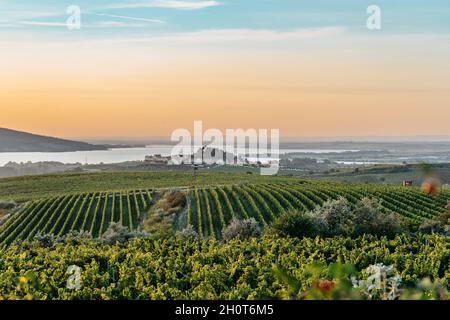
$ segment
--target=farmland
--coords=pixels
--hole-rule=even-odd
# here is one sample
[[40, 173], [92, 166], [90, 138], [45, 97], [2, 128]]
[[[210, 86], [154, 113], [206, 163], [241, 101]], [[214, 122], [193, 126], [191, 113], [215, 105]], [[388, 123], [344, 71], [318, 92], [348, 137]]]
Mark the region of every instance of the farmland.
[[[380, 199], [385, 210], [396, 212], [412, 224], [416, 225], [443, 213], [450, 196], [450, 192], [444, 191], [437, 197], [427, 196], [416, 188], [369, 185], [350, 185], [312, 181], [293, 180], [282, 183], [246, 183], [197, 187], [187, 187], [179, 189], [186, 195], [187, 203], [185, 210], [179, 212], [173, 228], [180, 231], [190, 224], [201, 237], [220, 239], [222, 231], [233, 218], [243, 219], [254, 218], [263, 227], [268, 226], [281, 214], [290, 210], [309, 211], [329, 200], [345, 197], [353, 206], [364, 197]], [[140, 229], [143, 219], [156, 199], [162, 195], [165, 189], [141, 189], [128, 191], [108, 191], [84, 193], [68, 193], [29, 202], [0, 228], [0, 243], [9, 244], [15, 240], [32, 240], [36, 234], [51, 234], [62, 236], [72, 231], [88, 232], [95, 238], [100, 237], [107, 229], [111, 222], [116, 222], [132, 230]]]
[[75, 230], [89, 233], [94, 237], [98, 237], [105, 231], [111, 222], [116, 222], [131, 229], [138, 228], [144, 214], [152, 202], [152, 191], [144, 190], [127, 192], [105, 192], [65, 195], [29, 203], [25, 208], [10, 219], [3, 225], [1, 230], [0, 241], [7, 244], [16, 239], [27, 240], [32, 240], [36, 234], [52, 234], [61, 236]]
[[189, 191], [189, 201], [186, 220], [186, 225], [191, 224], [201, 236], [220, 238], [221, 231], [229, 222], [233, 218], [243, 219], [255, 218], [261, 226], [268, 226], [282, 213], [290, 210], [309, 211], [329, 200], [334, 200], [344, 196], [352, 206], [365, 197], [380, 199], [385, 210], [395, 212], [411, 223], [417, 225], [426, 220], [431, 219], [445, 212], [445, 207], [450, 197], [450, 193], [445, 192], [438, 197], [425, 196], [419, 189], [408, 189], [393, 187], [358, 185], [349, 185], [306, 181], [288, 184], [254, 184], [223, 186], [204, 188], [199, 188]]
[[287, 177], [266, 177], [255, 174], [244, 174], [216, 173], [200, 172], [194, 177], [193, 172], [174, 172], [166, 171], [164, 172], [109, 172], [87, 173], [72, 173], [41, 175], [37, 175], [0, 179], [0, 199], [9, 199], [19, 201], [25, 201], [39, 199], [67, 193], [78, 193], [112, 191], [118, 191], [140, 189], [147, 189], [176, 187], [203, 186], [214, 184], [231, 184], [241, 182], [282, 182], [293, 180]]
[[[303, 273], [317, 263], [328, 269], [336, 263], [353, 265], [357, 276], [364, 276], [363, 269], [378, 263], [392, 265], [402, 280], [402, 287], [413, 290], [424, 277], [432, 280], [436, 287], [448, 289], [450, 276], [448, 235], [428, 235], [406, 231], [391, 238], [372, 234], [301, 237], [284, 236], [273, 232], [273, 224], [286, 212], [310, 212], [328, 201], [345, 198], [351, 208], [356, 208], [362, 199], [373, 198], [380, 200], [382, 212], [398, 213], [402, 221], [416, 229], [419, 225], [446, 213], [450, 192], [444, 188], [435, 196], [424, 194], [421, 189], [368, 184], [350, 184], [283, 177], [263, 177], [249, 174], [201, 173], [195, 178], [189, 173], [129, 173], [66, 174], [7, 179], [0, 179], [2, 197], [18, 201], [18, 205], [0, 227], [0, 298], [17, 299], [304, 299], [314, 287], [314, 276]], [[223, 232], [235, 218], [242, 221], [252, 218], [263, 231], [257, 237], [226, 239]], [[73, 264], [82, 269], [82, 287], [78, 290], [68, 290], [66, 269]], [[110, 241], [105, 238], [113, 225], [140, 235], [121, 241]], [[148, 221], [164, 224], [169, 221], [169, 235], [146, 233]], [[348, 296], [348, 290], [336, 287], [333, 298], [365, 298], [359, 291]], [[169, 194], [182, 195], [181, 206], [170, 206]], [[190, 229], [196, 234], [185, 238], [185, 232]], [[326, 279], [328, 272], [321, 269], [320, 276]], [[292, 289], [292, 278], [299, 285]]]
[[[337, 261], [353, 264], [359, 271], [372, 264], [381, 263], [394, 266], [406, 285], [412, 285], [422, 277], [431, 277], [448, 286], [450, 271], [448, 264], [449, 255], [446, 238], [439, 236], [422, 236], [418, 238], [399, 236], [391, 240], [381, 239], [371, 236], [364, 236], [356, 239], [343, 238], [319, 239], [292, 239], [265, 237], [258, 239], [236, 240], [223, 244], [215, 240], [198, 242], [175, 238], [162, 241], [153, 241], [142, 239], [129, 242], [125, 245], [106, 245], [90, 242], [77, 245], [59, 244], [53, 247], [20, 246], [16, 245], [0, 249], [0, 299], [144, 299], [283, 299], [300, 298], [299, 292], [304, 292], [312, 283], [311, 277], [303, 271], [314, 261], [329, 264]], [[66, 288], [67, 275], [66, 270], [70, 264], [82, 267], [81, 289], [73, 290]], [[281, 268], [299, 281], [300, 287], [294, 291], [273, 271], [276, 267]]]

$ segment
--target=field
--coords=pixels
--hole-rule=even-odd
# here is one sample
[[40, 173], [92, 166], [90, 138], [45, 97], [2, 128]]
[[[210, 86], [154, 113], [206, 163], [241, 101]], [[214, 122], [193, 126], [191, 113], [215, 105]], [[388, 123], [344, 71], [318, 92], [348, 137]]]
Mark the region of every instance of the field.
[[[426, 236], [415, 238], [400, 236], [392, 240], [380, 239], [369, 235], [355, 239], [344, 238], [318, 239], [293, 239], [264, 237], [260, 239], [236, 240], [223, 244], [213, 240], [200, 242], [171, 239], [162, 241], [136, 240], [124, 245], [103, 245], [91, 242], [77, 245], [69, 244], [59, 244], [51, 248], [19, 246], [0, 248], [0, 299], [210, 299], [283, 299], [300, 298], [300, 292], [306, 292], [313, 281], [305, 270], [313, 261], [328, 264], [338, 261], [353, 264], [359, 271], [377, 262], [395, 266], [405, 285], [412, 285], [421, 278], [431, 277], [448, 286], [450, 277], [448, 242], [443, 236]], [[71, 290], [66, 287], [67, 275], [66, 270], [71, 264], [82, 267], [81, 289]], [[276, 268], [284, 269], [291, 276], [298, 280], [300, 286], [294, 289], [274, 272]], [[326, 277], [326, 273], [319, 276]]]
[[19, 201], [25, 201], [39, 199], [67, 193], [84, 193], [110, 191], [116, 191], [163, 188], [174, 187], [205, 186], [215, 184], [231, 184], [241, 182], [282, 182], [293, 180], [287, 177], [265, 177], [258, 174], [248, 174], [244, 173], [240, 174], [220, 173], [198, 172], [195, 177], [193, 172], [165, 171], [163, 172], [110, 172], [88, 173], [71, 173], [44, 175], [37, 175], [0, 179], [0, 199], [9, 199]]
[[[290, 238], [267, 232], [256, 238], [224, 240], [221, 233], [233, 218], [254, 218], [263, 229], [269, 230], [273, 221], [283, 213], [292, 210], [307, 212], [331, 199], [346, 198], [352, 208], [364, 197], [381, 199], [382, 210], [399, 213], [403, 221], [416, 226], [445, 212], [450, 196], [450, 192], [444, 188], [437, 196], [426, 195], [417, 187], [408, 188], [370, 184], [350, 184], [284, 177], [263, 177], [253, 174], [199, 173], [197, 177], [186, 173], [161, 173], [125, 172], [119, 173], [70, 174], [38, 176], [0, 180], [1, 198], [19, 200], [19, 206], [0, 227], [0, 299], [200, 299], [304, 299], [317, 284], [314, 277], [330, 277], [327, 270], [321, 268], [315, 276], [305, 272], [318, 263], [330, 269], [333, 263], [349, 264], [355, 268], [355, 275], [364, 276], [363, 270], [374, 264], [381, 263], [393, 266], [402, 280], [402, 287], [413, 290], [423, 278], [429, 278], [447, 290], [450, 284], [450, 261], [449, 238], [443, 235], [399, 234], [394, 238], [378, 237], [373, 235]], [[171, 236], [128, 240], [124, 242], [107, 242], [102, 236], [113, 221], [130, 230], [142, 230], [148, 221], [160, 221], [147, 219], [159, 210], [172, 191], [186, 200], [181, 207], [169, 207], [165, 213], [171, 212], [169, 228]], [[74, 265], [82, 269], [82, 287], [76, 290], [66, 288], [67, 268]], [[335, 286], [332, 299], [365, 298], [350, 290]], [[199, 238], [184, 238], [176, 233], [183, 230], [191, 225]], [[90, 237], [73, 237], [72, 231], [81, 231]], [[331, 278], [332, 282], [338, 284], [342, 280]], [[52, 234], [56, 237], [35, 237]], [[61, 237], [70, 233], [72, 237]]]
[[[198, 187], [179, 188], [187, 197], [186, 209], [178, 213], [173, 226], [176, 232], [191, 224], [201, 237], [220, 239], [222, 230], [227, 226], [233, 217], [241, 219], [255, 218], [261, 226], [269, 226], [281, 213], [294, 209], [302, 211], [309, 211], [329, 200], [344, 196], [352, 205], [365, 197], [381, 199], [384, 208], [399, 214], [406, 220], [417, 225], [444, 212], [450, 193], [444, 190], [437, 198], [425, 195], [418, 188], [409, 188], [359, 184], [349, 185], [334, 183], [290, 179], [282, 183], [245, 183]], [[138, 229], [154, 201], [164, 193], [164, 189], [141, 189], [129, 191], [104, 191], [85, 193], [68, 193], [29, 202], [0, 228], [0, 243], [9, 244], [15, 240], [32, 240], [37, 233], [61, 236], [73, 231], [87, 231], [95, 238], [100, 237], [107, 229], [111, 222], [116, 222], [133, 230]]]
[[450, 197], [450, 193], [446, 192], [441, 193], [439, 197], [432, 197], [424, 195], [418, 188], [410, 188], [370, 185], [352, 185], [307, 181], [279, 184], [252, 184], [221, 186], [195, 189], [188, 191], [189, 204], [185, 218], [180, 219], [183, 223], [179, 223], [178, 228], [191, 224], [200, 235], [220, 239], [221, 231], [233, 217], [244, 219], [254, 217], [261, 226], [269, 226], [281, 213], [291, 210], [309, 211], [322, 204], [326, 201], [344, 197], [353, 205], [363, 198], [367, 197], [380, 199], [384, 208], [399, 214], [406, 220], [417, 225], [426, 220], [432, 218], [445, 212], [445, 207]]
[[130, 192], [103, 192], [80, 194], [64, 195], [43, 200], [30, 202], [25, 208], [17, 213], [2, 226], [0, 236], [0, 243], [8, 244], [16, 239], [27, 240], [32, 240], [37, 233], [61, 236], [75, 230], [89, 232], [94, 237], [98, 237], [105, 231], [111, 222], [117, 222], [132, 229], [138, 228], [146, 211], [152, 203], [152, 191], [146, 190], [139, 190]]

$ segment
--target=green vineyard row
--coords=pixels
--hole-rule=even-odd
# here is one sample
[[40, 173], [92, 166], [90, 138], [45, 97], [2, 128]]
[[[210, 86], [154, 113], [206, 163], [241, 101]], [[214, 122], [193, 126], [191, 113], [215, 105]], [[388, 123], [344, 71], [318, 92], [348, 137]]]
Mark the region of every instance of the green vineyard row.
[[[191, 225], [201, 237], [220, 239], [222, 231], [234, 217], [242, 219], [255, 218], [263, 228], [269, 225], [281, 214], [289, 210], [308, 211], [330, 199], [345, 197], [352, 206], [363, 198], [367, 197], [380, 199], [384, 208], [397, 213], [412, 223], [419, 224], [444, 212], [450, 196], [449, 191], [444, 191], [437, 197], [426, 196], [417, 188], [409, 188], [374, 185], [351, 185], [323, 182], [302, 181], [290, 183], [268, 183], [214, 186], [186, 189], [187, 208], [178, 215], [184, 215], [174, 227], [179, 230]], [[31, 202], [24, 208], [12, 216], [0, 229], [0, 244], [9, 244], [15, 240], [31, 240], [37, 233], [61, 236], [72, 231], [81, 231], [88, 232], [95, 238], [101, 236], [107, 229], [111, 222], [117, 222], [133, 230], [138, 228], [153, 202], [154, 192], [147, 190], [121, 192], [101, 192], [64, 195]]]
[[450, 197], [450, 193], [446, 191], [441, 193], [438, 197], [433, 197], [423, 194], [418, 188], [407, 188], [387, 186], [365, 185], [350, 185], [315, 182], [306, 182], [302, 183], [278, 184], [248, 184], [236, 186], [219, 186], [195, 189], [187, 194], [189, 198], [185, 225], [178, 225], [179, 230], [191, 224], [200, 236], [220, 239], [222, 230], [230, 221], [234, 217], [242, 219], [249, 218], [255, 218], [261, 226], [267, 226], [282, 213], [291, 210], [309, 211], [328, 200], [343, 197], [347, 199], [352, 206], [365, 197], [380, 199], [384, 208], [397, 213], [413, 224], [418, 224], [445, 212], [445, 207]]
[[9, 244], [15, 240], [31, 240], [37, 234], [52, 234], [61, 236], [73, 231], [89, 232], [94, 237], [99, 237], [105, 232], [111, 222], [116, 222], [135, 230], [140, 224], [145, 213], [151, 205], [153, 199], [152, 190], [139, 190], [123, 192], [108, 192], [86, 193], [60, 196], [31, 202], [23, 209], [12, 216], [5, 224], [0, 227], [0, 243]]
[[[313, 261], [328, 265], [337, 261], [354, 265], [357, 270], [363, 270], [372, 265], [380, 263], [392, 265], [402, 280], [401, 286], [405, 288], [414, 286], [421, 279], [426, 277], [439, 281], [448, 289], [450, 284], [448, 238], [439, 235], [412, 237], [401, 235], [389, 240], [367, 235], [353, 239], [342, 237], [319, 239], [305, 238], [301, 239], [264, 236], [257, 239], [235, 239], [222, 244], [215, 240], [200, 242], [173, 237], [167, 240], [157, 240], [141, 239], [121, 245], [109, 245], [92, 242], [87, 242], [76, 245], [69, 244], [51, 247], [34, 246], [30, 248], [19, 246], [0, 247], [0, 299], [46, 299], [97, 300], [108, 299], [131, 300], [180, 300], [217, 299], [221, 300], [292, 299], [293, 290], [287, 281], [274, 271], [275, 266], [301, 283], [294, 293], [302, 292], [311, 286], [313, 276], [304, 271]], [[82, 267], [82, 287], [78, 290], [67, 289], [67, 266], [75, 265]], [[27, 283], [18, 283], [18, 277], [27, 279]]]

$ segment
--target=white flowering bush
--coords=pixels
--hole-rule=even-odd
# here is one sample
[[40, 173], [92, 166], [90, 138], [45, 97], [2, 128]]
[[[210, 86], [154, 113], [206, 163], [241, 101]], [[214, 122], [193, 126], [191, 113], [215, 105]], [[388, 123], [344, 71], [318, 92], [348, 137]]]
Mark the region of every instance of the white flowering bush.
[[233, 218], [230, 223], [222, 232], [222, 236], [223, 240], [228, 241], [236, 238], [245, 239], [253, 237], [257, 237], [261, 235], [261, 229], [257, 221], [253, 218], [242, 220], [235, 218]]
[[381, 263], [379, 264], [369, 266], [365, 271], [367, 278], [362, 280], [358, 280], [354, 277], [352, 277], [352, 281], [353, 287], [361, 292], [367, 298], [371, 300], [395, 300], [399, 298], [401, 294], [400, 284], [401, 286], [401, 278], [395, 271], [392, 265], [387, 266]]

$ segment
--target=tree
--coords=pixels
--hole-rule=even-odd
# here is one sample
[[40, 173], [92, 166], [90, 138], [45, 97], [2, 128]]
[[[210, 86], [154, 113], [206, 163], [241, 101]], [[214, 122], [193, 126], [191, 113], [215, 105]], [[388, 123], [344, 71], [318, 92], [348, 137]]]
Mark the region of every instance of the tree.
[[283, 214], [273, 223], [272, 228], [275, 234], [285, 237], [296, 237], [300, 238], [307, 237], [314, 237], [322, 235], [327, 233], [327, 227], [326, 223], [323, 219], [313, 215], [309, 212], [303, 212], [293, 210], [295, 211], [290, 211]]
[[327, 233], [329, 236], [342, 235], [351, 235], [353, 232], [353, 220], [354, 216], [351, 208], [346, 198], [341, 197], [336, 200], [330, 200], [326, 202], [321, 206], [316, 207], [316, 208], [311, 214], [316, 217], [322, 219], [326, 224], [327, 228]]
[[355, 235], [369, 234], [392, 237], [401, 232], [402, 230], [400, 217], [395, 213], [383, 210], [380, 200], [377, 199], [363, 198], [356, 206], [354, 210], [354, 229]]
[[230, 223], [222, 232], [222, 238], [226, 241], [236, 238], [244, 239], [261, 235], [261, 229], [259, 226], [257, 221], [253, 218], [242, 220], [236, 219], [238, 218], [233, 218]]

